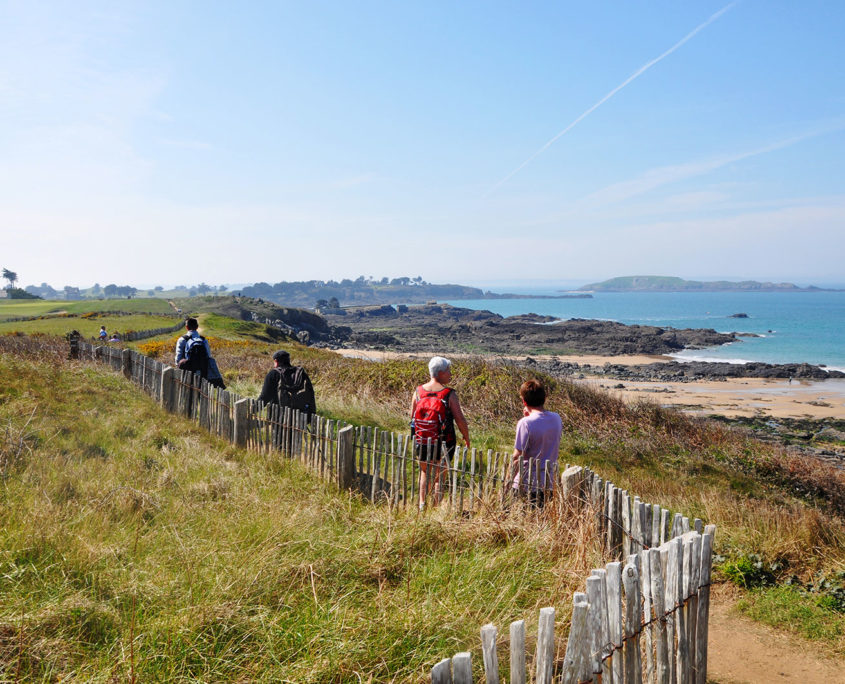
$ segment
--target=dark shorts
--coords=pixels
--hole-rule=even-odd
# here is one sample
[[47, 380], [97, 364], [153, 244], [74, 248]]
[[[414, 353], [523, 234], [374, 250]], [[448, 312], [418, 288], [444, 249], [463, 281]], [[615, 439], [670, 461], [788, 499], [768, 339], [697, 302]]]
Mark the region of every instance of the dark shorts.
[[440, 460], [444, 454], [452, 461], [456, 448], [456, 443], [444, 443], [442, 449], [438, 450], [435, 444], [431, 444], [431, 452], [430, 454], [428, 445], [414, 443], [414, 458], [418, 460], [427, 462], [431, 461], [435, 462]]

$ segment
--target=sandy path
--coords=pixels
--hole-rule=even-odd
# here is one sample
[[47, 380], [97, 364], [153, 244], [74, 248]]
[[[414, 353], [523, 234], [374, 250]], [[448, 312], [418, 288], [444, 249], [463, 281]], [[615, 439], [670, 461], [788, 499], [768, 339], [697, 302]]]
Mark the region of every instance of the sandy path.
[[845, 660], [829, 658], [820, 652], [820, 647], [790, 634], [779, 632], [739, 615], [734, 608], [734, 601], [729, 591], [719, 586], [714, 588], [709, 631], [708, 680], [724, 684], [775, 684], [780, 682], [796, 684], [828, 684], [845, 683]]

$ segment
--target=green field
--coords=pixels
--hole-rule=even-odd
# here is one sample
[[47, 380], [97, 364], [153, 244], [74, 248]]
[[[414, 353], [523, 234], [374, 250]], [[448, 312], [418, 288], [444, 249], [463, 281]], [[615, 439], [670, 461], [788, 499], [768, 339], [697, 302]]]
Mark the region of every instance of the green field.
[[134, 298], [126, 299], [83, 300], [76, 301], [54, 300], [0, 300], [0, 321], [11, 318], [36, 316], [64, 312], [70, 313], [105, 312], [152, 313], [171, 314], [175, 312], [166, 300], [154, 298]]
[[120, 316], [111, 315], [105, 313], [91, 318], [57, 316], [24, 321], [0, 322], [0, 335], [17, 333], [30, 334], [38, 333], [63, 336], [72, 330], [77, 330], [86, 338], [96, 337], [101, 326], [105, 325], [109, 333], [116, 331], [121, 333], [174, 326], [179, 320], [173, 317], [155, 316], [139, 314]]

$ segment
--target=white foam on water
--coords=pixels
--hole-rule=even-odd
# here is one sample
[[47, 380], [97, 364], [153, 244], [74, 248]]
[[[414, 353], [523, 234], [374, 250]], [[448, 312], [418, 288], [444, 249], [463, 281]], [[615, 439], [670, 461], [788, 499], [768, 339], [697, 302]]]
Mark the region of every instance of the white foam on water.
[[679, 362], [685, 363], [692, 362], [727, 363], [737, 365], [742, 365], [755, 362], [751, 360], [738, 358], [728, 358], [703, 355], [695, 355], [691, 352], [681, 352], [667, 355]]

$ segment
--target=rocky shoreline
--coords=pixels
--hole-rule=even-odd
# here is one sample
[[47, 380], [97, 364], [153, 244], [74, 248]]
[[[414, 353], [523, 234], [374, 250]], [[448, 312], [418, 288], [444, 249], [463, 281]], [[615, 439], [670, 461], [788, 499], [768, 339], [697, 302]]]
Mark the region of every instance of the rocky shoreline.
[[[555, 356], [588, 355], [614, 356], [625, 355], [666, 355], [686, 349], [704, 348], [737, 341], [743, 333], [719, 333], [712, 329], [680, 329], [624, 324], [608, 321], [576, 319], [565, 320], [533, 314], [504, 317], [489, 311], [480, 311], [443, 304], [365, 306], [345, 309], [321, 315], [298, 309], [289, 309], [251, 298], [233, 298], [225, 314], [270, 325], [306, 344], [327, 348], [348, 348], [411, 353], [470, 353], [524, 356], [524, 363], [560, 377], [599, 376], [621, 381], [687, 382], [735, 378], [812, 379], [845, 378], [845, 373], [807, 364], [728, 363], [667, 361], [636, 365], [609, 363], [599, 365], [557, 360]], [[220, 301], [215, 300], [215, 310], [220, 310]]]
[[771, 364], [755, 362], [744, 364], [737, 364], [713, 362], [657, 362], [652, 364], [628, 365], [608, 363], [601, 365], [580, 364], [571, 362], [561, 362], [555, 359], [538, 361], [528, 356], [526, 361], [553, 375], [562, 376], [595, 375], [625, 381], [688, 382], [703, 380], [726, 380], [730, 378], [808, 379], [819, 380], [834, 378], [845, 378], [845, 373], [826, 369], [809, 364]]
[[363, 307], [344, 310], [343, 314], [330, 314], [325, 317], [338, 338], [348, 347], [406, 352], [470, 353], [543, 355], [590, 354], [615, 355], [642, 354], [666, 354], [688, 349], [704, 348], [737, 341], [738, 335], [719, 333], [712, 329], [678, 329], [638, 325], [629, 325], [608, 321], [574, 319], [564, 320], [533, 314], [506, 317], [487, 311], [479, 311], [442, 304], [428, 304], [420, 306], [397, 306]]

